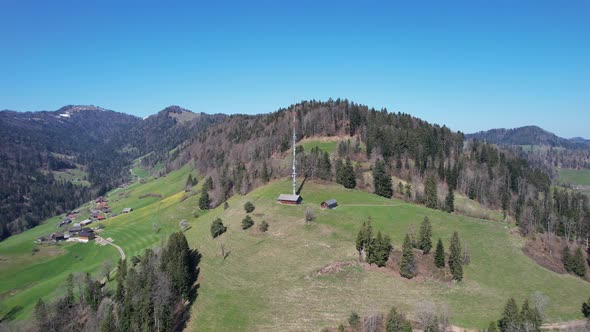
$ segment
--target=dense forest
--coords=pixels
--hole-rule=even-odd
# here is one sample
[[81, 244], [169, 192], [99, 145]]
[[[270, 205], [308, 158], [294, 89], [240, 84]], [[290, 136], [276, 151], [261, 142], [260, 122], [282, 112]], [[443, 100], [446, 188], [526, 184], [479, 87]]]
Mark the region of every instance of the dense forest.
[[535, 126], [527, 126], [523, 127], [510, 129], [494, 129], [466, 135], [467, 139], [475, 139], [488, 142], [489, 143], [505, 145], [518, 145], [525, 146], [538, 145], [571, 149], [586, 149], [590, 147], [589, 142], [586, 140], [580, 138], [568, 139], [562, 138], [539, 127]]
[[[551, 175], [547, 167], [530, 163], [510, 149], [473, 139], [467, 141], [461, 132], [453, 132], [448, 127], [431, 124], [404, 113], [391, 113], [384, 109], [377, 110], [345, 100], [338, 99], [325, 102], [305, 101], [273, 113], [258, 115], [234, 115], [205, 131], [199, 133], [192, 145], [183, 150], [183, 154], [190, 154], [199, 172], [213, 177], [215, 184], [209, 194], [213, 206], [219, 205], [232, 195], [247, 193], [253, 188], [272, 179], [289, 176], [291, 164], [284, 159], [290, 147], [292, 116], [295, 112], [298, 140], [318, 136], [324, 137], [339, 136], [346, 139], [339, 144], [335, 161], [317, 148], [306, 152], [301, 146], [296, 149], [300, 174], [306, 177], [335, 181], [349, 188], [361, 188], [388, 197], [395, 195], [431, 207], [453, 212], [455, 192], [479, 202], [487, 207], [504, 211], [504, 215], [514, 218], [525, 234], [534, 231], [549, 231], [569, 238], [581, 240], [587, 238], [590, 219], [587, 197], [551, 188]], [[558, 200], [563, 194], [568, 198], [567, 210], [557, 209], [566, 199]], [[392, 182], [392, 175], [401, 180], [396, 183]]]
[[[203, 130], [211, 124], [222, 120], [224, 116], [196, 114], [178, 107], [170, 107], [144, 120], [137, 117], [107, 110], [93, 106], [67, 106], [53, 112], [26, 112], [0, 111], [0, 214], [0, 240], [35, 226], [45, 219], [66, 212], [99, 195], [129, 180], [129, 167], [134, 159], [149, 154], [142, 162], [147, 166], [164, 163], [171, 158], [170, 151], [183, 142], [193, 137], [195, 131]], [[67, 172], [76, 168], [80, 169], [89, 186], [81, 186], [55, 176], [56, 172]]]

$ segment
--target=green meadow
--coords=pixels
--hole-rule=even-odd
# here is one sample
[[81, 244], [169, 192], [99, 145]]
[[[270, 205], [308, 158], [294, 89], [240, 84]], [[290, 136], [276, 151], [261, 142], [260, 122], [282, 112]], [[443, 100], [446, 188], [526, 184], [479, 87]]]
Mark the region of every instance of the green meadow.
[[[109, 193], [109, 204], [115, 213], [128, 206], [135, 210], [106, 220], [101, 236], [113, 239], [129, 257], [140, 254], [144, 249], [159, 246], [169, 234], [178, 230], [181, 219], [187, 219], [192, 227], [185, 233], [190, 245], [202, 253], [199, 294], [192, 308], [189, 329], [224, 331], [245, 330], [318, 330], [324, 327], [334, 327], [344, 322], [353, 309], [361, 314], [378, 311], [385, 312], [394, 304], [413, 317], [416, 308], [421, 302], [429, 300], [440, 306], [448, 306], [453, 325], [469, 328], [482, 328], [498, 317], [507, 299], [514, 296], [520, 302], [537, 291], [549, 298], [548, 321], [561, 321], [581, 318], [580, 305], [590, 295], [590, 284], [570, 275], [559, 275], [541, 267], [522, 253], [523, 240], [514, 234], [512, 226], [503, 222], [483, 220], [429, 209], [394, 199], [386, 199], [358, 190], [349, 190], [337, 185], [326, 185], [307, 180], [302, 189], [303, 203], [299, 206], [283, 206], [276, 203], [277, 194], [290, 191], [290, 182], [286, 180], [275, 181], [244, 196], [237, 195], [228, 201], [229, 209], [221, 207], [205, 212], [197, 210], [200, 184], [187, 193], [184, 188], [187, 176], [196, 172], [186, 166], [161, 178], [148, 177], [129, 186]], [[38, 237], [56, 231], [57, 217], [44, 224], [0, 243], [0, 318], [11, 311], [15, 319], [24, 319], [30, 315], [35, 302], [39, 297], [50, 299], [60, 294], [67, 274], [83, 271], [97, 276], [104, 260], [117, 261], [118, 253], [113, 247], [71, 243], [40, 247], [32, 242]], [[458, 231], [471, 256], [471, 264], [465, 267], [464, 281], [458, 284], [420, 277], [410, 280], [404, 279], [387, 268], [367, 267], [358, 263], [354, 240], [362, 222], [371, 218], [374, 229], [390, 236], [397, 251], [400, 247], [404, 236], [413, 225], [416, 230], [426, 215], [433, 223], [434, 242], [441, 237], [447, 249], [452, 232]], [[249, 200], [257, 207], [251, 215], [256, 223], [250, 230], [241, 230], [240, 223], [246, 214], [242, 206]], [[218, 238], [211, 239], [210, 223], [219, 216], [229, 230]], [[319, 276], [315, 274], [321, 268], [343, 262], [350, 265], [336, 272]], [[340, 205], [334, 210], [320, 210], [319, 203], [327, 198], [336, 198]], [[304, 210], [311, 207], [316, 217], [311, 224], [304, 223]], [[270, 224], [268, 232], [262, 234], [257, 227], [264, 220]], [[224, 259], [221, 255], [222, 244], [229, 255]], [[464, 201], [473, 210], [478, 206]], [[41, 250], [33, 255], [32, 250], [37, 247]]]
[[559, 169], [560, 182], [565, 184], [574, 185], [590, 186], [590, 169], [579, 170], [573, 169]]

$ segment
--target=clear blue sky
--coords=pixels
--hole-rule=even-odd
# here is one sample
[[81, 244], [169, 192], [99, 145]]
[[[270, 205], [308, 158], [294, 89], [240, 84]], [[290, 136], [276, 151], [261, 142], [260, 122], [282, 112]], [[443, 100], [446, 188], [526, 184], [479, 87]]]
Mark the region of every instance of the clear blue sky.
[[373, 107], [404, 112], [466, 132], [493, 128], [536, 124], [565, 137], [590, 135], [590, 1], [413, 1], [390, 3], [370, 1], [286, 1], [244, 2], [214, 1], [201, 2], [149, 1], [50, 1], [1, 0], [0, 5], [0, 108], [25, 111], [54, 110], [66, 104], [91, 104], [141, 116], [152, 114], [171, 104], [179, 105], [195, 111], [233, 113], [254, 113], [269, 112], [303, 99], [347, 98]]

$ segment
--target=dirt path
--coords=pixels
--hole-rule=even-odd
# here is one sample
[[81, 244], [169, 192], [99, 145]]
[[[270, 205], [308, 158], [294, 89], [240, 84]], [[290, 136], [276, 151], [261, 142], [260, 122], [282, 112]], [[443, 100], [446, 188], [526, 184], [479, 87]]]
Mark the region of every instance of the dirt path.
[[97, 236], [96, 239], [97, 242], [102, 243], [108, 244], [114, 247], [118, 250], [122, 260], [123, 260], [127, 257], [126, 256], [122, 248], [119, 246], [99, 236]]
[[567, 330], [572, 328], [578, 330], [583, 331], [586, 325], [586, 320], [577, 320], [573, 321], [569, 321], [565, 322], [553, 323], [544, 324], [542, 325], [542, 329], [547, 330]]
[[352, 206], [377, 207], [393, 207], [403, 205], [401, 204], [339, 204], [339, 206]]

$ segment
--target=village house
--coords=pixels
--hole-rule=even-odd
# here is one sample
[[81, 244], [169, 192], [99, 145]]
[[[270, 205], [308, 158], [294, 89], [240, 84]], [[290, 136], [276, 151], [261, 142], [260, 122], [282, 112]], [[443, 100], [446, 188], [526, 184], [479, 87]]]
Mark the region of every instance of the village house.
[[82, 229], [82, 225], [81, 227], [79, 223], [77, 223], [70, 227], [69, 230], [70, 234], [74, 234], [80, 232]]
[[57, 242], [57, 241], [61, 241], [65, 239], [64, 236], [64, 234], [60, 232], [55, 232], [57, 233], [52, 233], [50, 236], [51, 239]]
[[332, 209], [338, 206], [336, 199], [329, 199], [327, 200], [322, 202], [321, 204], [321, 208], [324, 209]]
[[107, 218], [103, 215], [98, 215], [97, 220], [101, 221], [106, 219]]
[[86, 226], [90, 224], [91, 222], [92, 224], [92, 220], [90, 219], [86, 219], [80, 222], [81, 227], [82, 226]]
[[134, 210], [131, 208], [124, 208], [122, 211], [122, 213], [128, 213]]
[[79, 232], [78, 239], [79, 242], [86, 243], [95, 238], [93, 230], [88, 228], [84, 228]]

